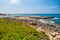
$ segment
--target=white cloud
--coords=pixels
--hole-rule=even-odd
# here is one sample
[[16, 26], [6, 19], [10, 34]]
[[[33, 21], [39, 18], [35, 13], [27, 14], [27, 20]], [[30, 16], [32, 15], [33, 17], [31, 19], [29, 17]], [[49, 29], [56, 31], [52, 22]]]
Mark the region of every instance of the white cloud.
[[15, 4], [15, 3], [19, 3], [21, 1], [19, 0], [9, 0], [9, 2]]
[[58, 6], [51, 6], [48, 8], [58, 8]]
[[6, 3], [9, 4], [7, 3], [14, 4], [21, 3], [21, 0], [0, 0], [0, 2]]
[[40, 8], [58, 8], [60, 6], [55, 5], [57, 6], [42, 6], [38, 5], [33, 7]]

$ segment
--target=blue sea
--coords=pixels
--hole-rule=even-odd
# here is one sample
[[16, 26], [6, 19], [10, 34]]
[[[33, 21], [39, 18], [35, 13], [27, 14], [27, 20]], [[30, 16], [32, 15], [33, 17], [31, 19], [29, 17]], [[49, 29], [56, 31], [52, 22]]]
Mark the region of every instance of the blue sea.
[[54, 17], [53, 20], [50, 20], [58, 24], [60, 24], [60, 14], [8, 14], [9, 17], [10, 15], [13, 16], [43, 16], [50, 17]]
[[9, 15], [16, 16], [47, 16], [56, 17], [60, 17], [60, 14], [11, 14]]

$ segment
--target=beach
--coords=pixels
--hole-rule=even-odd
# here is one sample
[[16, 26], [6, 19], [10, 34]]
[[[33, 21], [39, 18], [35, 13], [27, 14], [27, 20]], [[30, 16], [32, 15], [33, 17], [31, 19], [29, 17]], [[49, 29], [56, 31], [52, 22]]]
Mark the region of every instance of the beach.
[[54, 17], [48, 16], [18, 16], [14, 15], [16, 16], [9, 15], [11, 16], [7, 15], [9, 16], [4, 16], [1, 18], [5, 17], [3, 18], [12, 18], [16, 20], [18, 20], [18, 22], [20, 22], [30, 25], [30, 27], [35, 28], [38, 32], [42, 31], [43, 33], [48, 35], [50, 39], [51, 40], [60, 40], [60, 25], [55, 23], [55, 22], [51, 20], [55, 19], [59, 19]]
[[49, 36], [50, 40], [60, 40], [60, 30], [57, 26], [56, 28], [56, 25], [48, 21], [48, 17], [47, 19], [44, 17], [45, 18], [41, 17], [40, 18], [40, 22], [38, 21], [39, 19], [39, 17], [34, 16], [36, 17], [25, 16], [21, 16], [23, 17], [15, 17], [15, 20], [16, 18], [19, 22], [20, 21], [24, 23], [27, 23], [29, 25], [33, 28], [35, 28], [39, 33], [41, 31]]

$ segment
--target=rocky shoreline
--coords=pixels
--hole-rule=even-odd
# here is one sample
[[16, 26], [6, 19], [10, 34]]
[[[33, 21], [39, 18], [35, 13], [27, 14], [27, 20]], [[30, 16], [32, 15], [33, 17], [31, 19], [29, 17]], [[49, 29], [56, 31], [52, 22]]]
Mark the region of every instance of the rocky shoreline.
[[19, 21], [24, 22], [22, 23], [27, 23], [29, 25], [33, 28], [36, 28], [37, 31], [41, 31], [46, 34], [50, 37], [50, 40], [60, 40], [60, 28], [58, 28], [54, 25], [50, 25], [45, 23], [41, 23], [30, 19], [28, 18], [37, 18], [37, 19], [41, 18], [46, 19], [50, 19], [46, 17], [28, 17], [25, 16], [21, 17], [13, 17]]

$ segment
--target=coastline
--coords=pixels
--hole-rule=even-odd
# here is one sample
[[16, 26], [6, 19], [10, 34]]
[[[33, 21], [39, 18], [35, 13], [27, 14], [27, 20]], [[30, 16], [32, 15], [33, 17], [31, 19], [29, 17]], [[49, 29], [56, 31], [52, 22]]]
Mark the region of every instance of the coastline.
[[[41, 31], [49, 36], [50, 40], [59, 40], [60, 38], [60, 27], [57, 27], [55, 23], [51, 21], [48, 21], [53, 18], [55, 17], [51, 17], [41, 16], [9, 16], [9, 18], [12, 18], [24, 23], [26, 23], [32, 27], [33, 28], [35, 28], [39, 33]], [[8, 18], [7, 16], [6, 18]], [[5, 17], [4, 16], [4, 18], [5, 18]], [[51, 24], [51, 22], [52, 22], [52, 23]], [[60, 25], [59, 24], [59, 26], [60, 26]]]
[[[60, 29], [58, 29], [55, 25], [51, 24], [51, 25], [47, 23], [38, 22], [37, 19], [33, 19], [33, 18], [28, 16], [29, 17], [26, 16], [22, 16], [24, 17], [16, 17], [14, 18], [24, 23], [26, 23], [32, 27], [32, 28], [36, 28], [37, 31], [41, 31], [48, 35], [50, 39], [51, 40], [59, 40], [60, 38]], [[38, 17], [37, 16], [37, 18], [38, 18]], [[41, 17], [40, 16], [40, 18], [41, 18]], [[32, 19], [31, 19], [31, 18], [32, 18]]]

